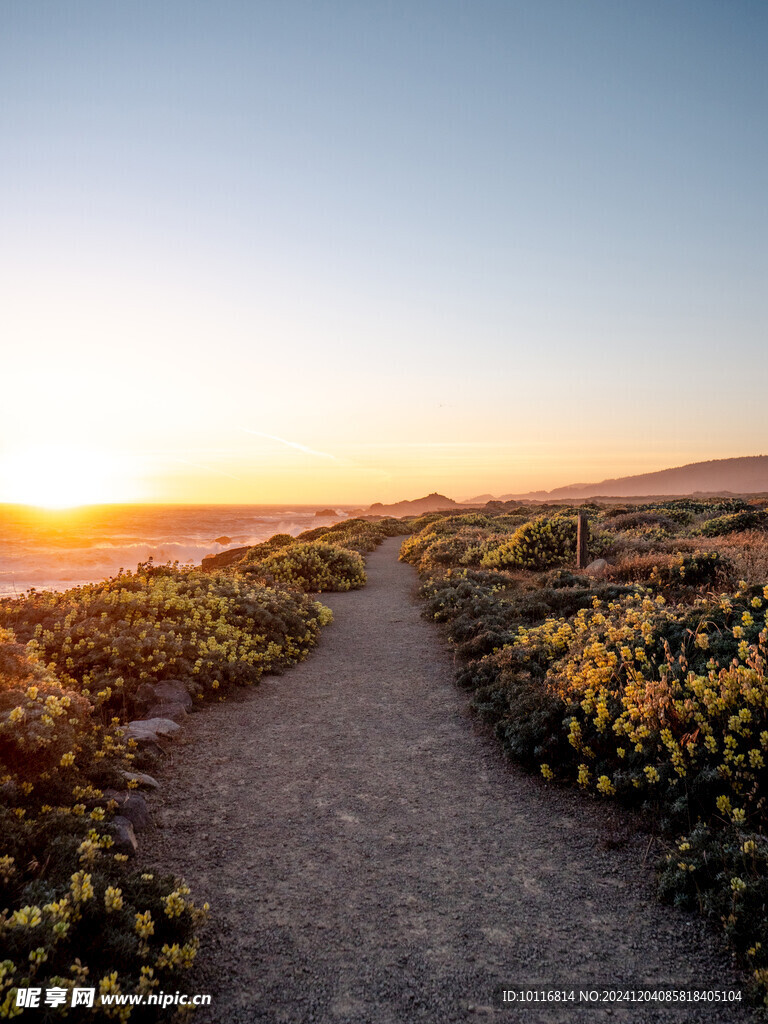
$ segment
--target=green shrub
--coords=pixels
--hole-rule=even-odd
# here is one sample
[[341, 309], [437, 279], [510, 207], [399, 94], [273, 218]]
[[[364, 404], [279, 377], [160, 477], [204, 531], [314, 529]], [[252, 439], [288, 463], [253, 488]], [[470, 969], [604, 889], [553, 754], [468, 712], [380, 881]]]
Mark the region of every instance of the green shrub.
[[577, 530], [575, 517], [563, 515], [558, 515], [548, 518], [541, 518], [525, 523], [517, 529], [508, 542], [492, 548], [482, 556], [481, 563], [484, 567], [531, 569], [542, 569], [562, 564], [574, 556]]
[[663, 901], [687, 909], [698, 909], [716, 925], [722, 925], [729, 940], [752, 968], [755, 982], [764, 988], [768, 982], [768, 969], [764, 950], [768, 948], [768, 841], [765, 835], [754, 831], [745, 825], [722, 819], [712, 824], [700, 822], [688, 833], [679, 838], [663, 863], [659, 881], [659, 892]]
[[714, 537], [736, 532], [759, 529], [763, 530], [768, 529], [768, 512], [758, 509], [747, 509], [742, 511], [709, 519], [700, 527], [700, 532], [703, 536]]
[[399, 557], [401, 561], [407, 562], [418, 568], [421, 566], [421, 559], [425, 552], [431, 545], [439, 540], [439, 534], [432, 529], [426, 527], [406, 538], [401, 546]]
[[13, 629], [21, 641], [29, 642], [47, 663], [52, 663], [67, 687], [81, 692], [105, 714], [131, 715], [136, 691], [140, 683], [181, 678], [194, 695], [218, 697], [229, 687], [256, 682], [266, 671], [280, 671], [302, 659], [316, 642], [321, 626], [331, 613], [309, 598], [225, 573], [207, 573], [145, 563], [134, 573], [122, 573], [110, 580], [60, 593], [34, 592], [16, 600], [0, 600], [0, 623]]
[[443, 623], [460, 656], [458, 683], [473, 691], [473, 706], [491, 725], [511, 756], [549, 779], [557, 777], [599, 797], [616, 797], [643, 808], [676, 843], [659, 881], [661, 897], [685, 906], [696, 906], [725, 927], [729, 939], [746, 960], [763, 995], [768, 991], [768, 680], [768, 588], [753, 566], [734, 594], [717, 593], [732, 586], [738, 550], [761, 544], [758, 532], [717, 544], [726, 552], [693, 550], [692, 530], [702, 521], [713, 534], [757, 525], [767, 513], [736, 500], [697, 501], [687, 499], [637, 507], [627, 505], [598, 515], [606, 529], [592, 532], [590, 550], [621, 551], [621, 561], [599, 580], [563, 569], [536, 574], [543, 566], [561, 564], [572, 553], [576, 526], [568, 510], [547, 510], [506, 537], [501, 529], [481, 542], [482, 566], [463, 570], [459, 564], [477, 552], [464, 546], [462, 533], [433, 520], [403, 546], [403, 557], [422, 568], [425, 614]]
[[[115, 721], [101, 726], [84, 695], [68, 689], [33, 653], [19, 644], [10, 630], [0, 629], [0, 942], [4, 958], [0, 968], [0, 1017], [14, 1016], [16, 987], [95, 985], [105, 991], [148, 992], [156, 986], [176, 987], [197, 953], [196, 930], [206, 914], [189, 897], [189, 889], [176, 878], [127, 871], [125, 854], [114, 854], [111, 821], [115, 805], [105, 800], [101, 786], [118, 782], [131, 760]], [[156, 1019], [149, 1010], [133, 1019]]]
[[628, 558], [609, 568], [608, 573], [611, 579], [624, 582], [644, 582], [668, 595], [681, 596], [686, 589], [720, 588], [733, 583], [733, 569], [729, 560], [718, 552], [696, 551], [692, 553], [664, 554], [648, 554]]
[[[305, 594], [289, 589], [348, 589], [366, 582], [360, 554], [332, 543], [303, 544], [280, 534], [246, 553], [246, 572], [189, 570], [147, 563], [105, 582], [56, 593], [31, 591], [21, 599], [0, 599], [0, 941], [5, 959], [0, 964], [0, 1017], [16, 1016], [15, 995], [18, 986], [95, 986], [103, 992], [149, 993], [156, 988], [178, 989], [197, 952], [196, 931], [208, 908], [196, 908], [184, 883], [165, 874], [128, 872], [125, 854], [113, 853], [115, 801], [107, 800], [104, 787], [125, 788], [125, 770], [134, 766], [135, 741], [124, 742], [120, 723], [133, 715], [140, 683], [180, 678], [197, 698], [218, 696], [235, 684], [255, 682], [264, 671], [278, 671], [305, 656], [332, 613]], [[399, 531], [387, 521], [376, 529], [349, 527], [343, 538], [364, 543]], [[134, 1008], [131, 1020], [156, 1020], [156, 1010]], [[278, 586], [252, 578], [266, 566]]]
[[315, 542], [296, 544], [272, 555], [260, 563], [260, 571], [283, 584], [307, 593], [330, 591], [345, 591], [365, 586], [366, 578], [363, 558], [359, 553], [321, 541]]
[[255, 564], [272, 554], [281, 549], [290, 546], [295, 543], [295, 538], [288, 534], [275, 534], [267, 540], [253, 546], [247, 549], [247, 553], [238, 565], [238, 569], [250, 564]]
[[642, 510], [634, 512], [626, 512], [622, 514], [613, 516], [610, 520], [611, 528], [617, 530], [631, 530], [651, 526], [655, 527], [657, 532], [669, 535], [675, 531], [676, 524], [671, 516], [651, 510]]
[[304, 532], [297, 537], [297, 542], [305, 542], [321, 539], [327, 543], [347, 548], [362, 554], [373, 551], [385, 537], [400, 535], [410, 531], [400, 520], [389, 518], [373, 521], [358, 519], [347, 520], [328, 528], [319, 528]]

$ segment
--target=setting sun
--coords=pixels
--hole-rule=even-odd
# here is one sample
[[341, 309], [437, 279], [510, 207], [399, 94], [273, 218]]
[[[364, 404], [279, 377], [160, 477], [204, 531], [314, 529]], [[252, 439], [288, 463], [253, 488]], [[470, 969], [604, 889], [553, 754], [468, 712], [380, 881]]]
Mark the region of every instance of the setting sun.
[[15, 452], [0, 458], [0, 475], [3, 501], [54, 509], [131, 500], [135, 495], [129, 493], [130, 481], [118, 459], [101, 452], [62, 445], [46, 445]]

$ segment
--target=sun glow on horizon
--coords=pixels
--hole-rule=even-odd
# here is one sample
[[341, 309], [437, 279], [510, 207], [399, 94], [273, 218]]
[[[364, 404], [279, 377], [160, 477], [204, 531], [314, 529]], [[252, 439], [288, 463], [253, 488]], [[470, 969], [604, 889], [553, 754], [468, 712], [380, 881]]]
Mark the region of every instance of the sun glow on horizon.
[[42, 445], [0, 457], [0, 501], [54, 510], [74, 508], [87, 505], [127, 502], [139, 499], [136, 486], [119, 458], [103, 452], [65, 445]]
[[159, 4], [43, 3], [4, 3], [0, 47], [4, 141], [13, 158], [0, 161], [0, 194], [7, 196], [0, 247], [3, 400], [0, 404], [0, 502], [60, 511], [95, 504], [301, 504], [366, 506], [440, 493], [455, 499], [546, 491], [755, 452], [768, 432], [765, 390], [768, 253], [768, 150], [761, 132], [768, 93], [768, 4], [530, 3], [408, 4], [407, 26], [398, 4], [224, 3]]

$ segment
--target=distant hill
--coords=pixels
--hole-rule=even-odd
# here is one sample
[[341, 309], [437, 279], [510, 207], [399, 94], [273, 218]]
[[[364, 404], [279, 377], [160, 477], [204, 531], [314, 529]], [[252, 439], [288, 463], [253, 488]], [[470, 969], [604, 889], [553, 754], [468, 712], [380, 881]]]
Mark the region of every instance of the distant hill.
[[482, 505], [490, 501], [495, 500], [493, 495], [489, 493], [484, 494], [468, 498], [461, 502], [461, 504], [474, 505]]
[[424, 497], [412, 500], [405, 500], [391, 504], [374, 503], [366, 512], [370, 515], [385, 515], [398, 517], [410, 515], [420, 515], [427, 512], [448, 510], [458, 507], [456, 501], [438, 493], [432, 493]]
[[578, 483], [546, 491], [502, 495], [501, 500], [520, 499], [533, 499], [540, 500], [597, 497], [595, 496], [616, 497], [663, 496], [704, 494], [744, 494], [768, 492], [768, 456], [760, 455], [700, 462], [655, 472], [606, 480], [591, 484]]

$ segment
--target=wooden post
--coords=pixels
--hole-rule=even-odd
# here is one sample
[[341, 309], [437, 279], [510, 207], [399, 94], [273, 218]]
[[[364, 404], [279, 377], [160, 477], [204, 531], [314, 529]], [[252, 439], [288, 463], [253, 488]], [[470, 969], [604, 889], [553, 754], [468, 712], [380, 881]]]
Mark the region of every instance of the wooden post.
[[585, 511], [579, 511], [578, 515], [577, 538], [577, 552], [576, 567], [580, 569], [585, 568], [588, 563], [588, 551], [589, 525], [587, 515]]

